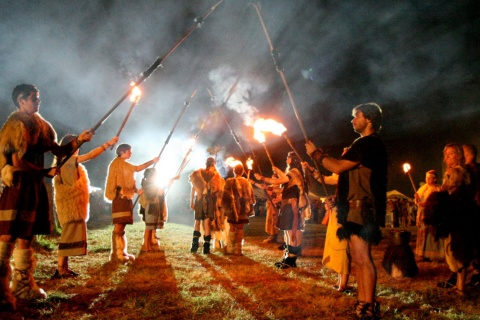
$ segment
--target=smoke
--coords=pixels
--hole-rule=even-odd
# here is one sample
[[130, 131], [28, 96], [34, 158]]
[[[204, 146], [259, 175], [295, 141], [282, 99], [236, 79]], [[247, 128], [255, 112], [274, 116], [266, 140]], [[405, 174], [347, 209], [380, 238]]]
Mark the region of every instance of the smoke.
[[[383, 107], [385, 119], [382, 132], [388, 141], [418, 134], [436, 137], [435, 143], [468, 138], [470, 143], [480, 143], [477, 133], [449, 132], [442, 138], [431, 132], [454, 123], [478, 120], [479, 36], [478, 3], [474, 1], [422, 1], [410, 0], [380, 3], [376, 1], [261, 0], [259, 4], [265, 24], [308, 134], [319, 145], [329, 146], [346, 145], [355, 136], [349, 123], [352, 106], [368, 101], [376, 101]], [[167, 53], [194, 23], [194, 19], [207, 11], [216, 1], [181, 0], [177, 1], [79, 1], [2, 1], [0, 16], [1, 39], [0, 56], [0, 112], [2, 121], [15, 109], [10, 98], [13, 87], [20, 83], [35, 83], [41, 91], [41, 114], [52, 123], [59, 136], [91, 128], [128, 89], [130, 81], [135, 79], [157, 59]], [[158, 154], [184, 102], [195, 89], [199, 90], [176, 129], [160, 163], [180, 162], [189, 148], [182, 143], [194, 135], [201, 123], [212, 111], [212, 103], [206, 88], [210, 88], [219, 106], [225, 101], [233, 85], [238, 82], [226, 105], [226, 114], [236, 133], [246, 142], [253, 138], [250, 126], [259, 117], [276, 119], [285, 124], [292, 139], [301, 141], [301, 133], [283, 84], [275, 68], [268, 43], [254, 8], [248, 2], [226, 0], [163, 61], [162, 65], [141, 86], [142, 96], [119, 139], [134, 146], [133, 163], [142, 163]], [[240, 156], [238, 148], [221, 117], [212, 116], [208, 125], [201, 134], [185, 173], [204, 165], [208, 148], [217, 145], [224, 146], [219, 156]], [[130, 105], [128, 101], [119, 106], [97, 131], [93, 140], [85, 149], [92, 148], [111, 138], [117, 131]], [[87, 165], [94, 185], [102, 186], [111, 154], [106, 154]], [[284, 155], [283, 145], [271, 152], [275, 159], [277, 149]]]

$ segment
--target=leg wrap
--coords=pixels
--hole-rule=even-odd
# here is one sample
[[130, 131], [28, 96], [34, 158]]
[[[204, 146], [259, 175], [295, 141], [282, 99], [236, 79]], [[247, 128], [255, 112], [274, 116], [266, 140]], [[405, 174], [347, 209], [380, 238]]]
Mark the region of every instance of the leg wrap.
[[13, 295], [18, 298], [31, 300], [36, 299], [45, 299], [47, 295], [44, 290], [38, 287], [33, 277], [33, 273], [35, 265], [35, 261], [33, 255], [33, 249], [25, 249], [21, 250], [17, 249], [13, 253], [15, 265], [14, 273], [11, 290]]
[[14, 245], [6, 242], [0, 242], [0, 309], [8, 311], [16, 310], [16, 299], [12, 294], [10, 288], [10, 282], [12, 278], [12, 269], [10, 263], [10, 259], [13, 253]]
[[204, 236], [203, 253], [205, 254], [209, 254], [210, 252], [210, 247], [211, 235], [207, 235], [209, 236]]
[[235, 241], [234, 254], [239, 256], [243, 255], [242, 251], [242, 247], [244, 238], [244, 231], [242, 230], [237, 230], [235, 233]]
[[194, 231], [193, 234], [193, 236], [191, 250], [192, 253], [196, 253], [198, 249], [199, 245], [199, 239], [201, 235], [202, 234], [198, 231]]

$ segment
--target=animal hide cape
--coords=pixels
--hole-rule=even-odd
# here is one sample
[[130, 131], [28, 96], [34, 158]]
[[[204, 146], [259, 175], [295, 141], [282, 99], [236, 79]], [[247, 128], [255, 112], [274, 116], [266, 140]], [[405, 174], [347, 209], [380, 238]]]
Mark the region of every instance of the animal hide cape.
[[117, 191], [117, 187], [121, 188], [120, 192], [122, 197], [129, 199], [132, 199], [136, 191], [135, 181], [134, 177], [136, 170], [136, 166], [127, 162], [123, 159], [117, 156], [110, 164], [108, 169], [107, 178], [105, 189], [105, 198], [111, 202], [116, 197]]
[[[15, 111], [9, 117], [0, 131], [0, 170], [7, 164], [11, 164], [11, 155], [14, 153], [18, 153], [19, 158], [23, 158], [29, 145], [34, 145], [40, 142], [43, 144], [49, 144], [56, 141], [56, 134], [51, 124], [44, 119], [40, 114], [36, 113], [29, 115], [23, 112]], [[39, 146], [39, 151], [42, 152], [50, 149], [50, 145]], [[33, 163], [43, 167], [43, 156], [40, 161], [42, 163]]]
[[54, 192], [54, 199], [57, 211], [57, 216], [62, 227], [66, 224], [70, 222], [83, 220], [88, 221], [89, 217], [89, 188], [90, 184], [87, 172], [85, 168], [82, 164], [78, 164], [77, 170], [78, 174], [73, 184], [64, 183], [60, 175], [55, 176], [53, 180]]

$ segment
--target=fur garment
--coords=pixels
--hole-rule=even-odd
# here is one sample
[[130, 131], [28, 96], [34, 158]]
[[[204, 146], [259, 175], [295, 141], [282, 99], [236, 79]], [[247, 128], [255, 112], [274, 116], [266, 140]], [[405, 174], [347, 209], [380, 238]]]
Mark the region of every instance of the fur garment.
[[117, 187], [121, 188], [120, 189], [120, 194], [122, 198], [131, 199], [133, 198], [136, 191], [135, 174], [136, 170], [136, 166], [130, 163], [119, 157], [116, 157], [110, 164], [108, 169], [107, 178], [105, 189], [105, 198], [109, 201], [113, 201], [118, 193]]
[[63, 227], [66, 223], [83, 220], [88, 222], [89, 214], [89, 188], [90, 184], [87, 172], [85, 168], [82, 164], [78, 164], [77, 171], [78, 174], [73, 185], [66, 183], [64, 183], [60, 175], [55, 176], [53, 180], [54, 192], [54, 199], [60, 224]]
[[[40, 114], [36, 113], [29, 115], [23, 112], [15, 111], [9, 117], [0, 131], [0, 170], [7, 164], [12, 164], [11, 154], [18, 153], [19, 158], [23, 158], [27, 151], [28, 146], [37, 145], [39, 148], [37, 153], [42, 153], [51, 148], [50, 144], [56, 141], [56, 134], [51, 124], [44, 119]], [[36, 165], [43, 167], [43, 157], [40, 164], [32, 162]]]

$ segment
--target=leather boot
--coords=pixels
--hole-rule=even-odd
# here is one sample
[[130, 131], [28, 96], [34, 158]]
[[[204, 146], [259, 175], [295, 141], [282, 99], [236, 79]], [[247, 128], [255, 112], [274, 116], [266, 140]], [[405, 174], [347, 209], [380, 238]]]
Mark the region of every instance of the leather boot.
[[0, 242], [0, 310], [12, 311], [16, 310], [16, 299], [13, 295], [10, 289], [10, 283], [12, 276], [12, 269], [10, 263], [10, 259], [13, 253], [14, 245], [6, 242]]
[[191, 253], [197, 253], [197, 251], [199, 247], [199, 239], [201, 235], [202, 234], [198, 231], [194, 231], [193, 234], [192, 244], [191, 249]]
[[242, 230], [237, 230], [235, 233], [235, 241], [234, 254], [238, 256], [242, 256], [243, 255], [242, 250], [244, 234], [244, 231]]
[[226, 253], [229, 254], [234, 254], [234, 249], [236, 242], [236, 233], [232, 231], [231, 230], [228, 234], [227, 239]]
[[123, 246], [123, 256], [127, 257], [127, 259], [133, 261], [135, 260], [135, 256], [132, 254], [130, 254], [127, 252], [128, 242], [124, 231], [120, 238]]
[[46, 299], [47, 295], [44, 290], [38, 287], [33, 277], [35, 261], [32, 249], [21, 249], [23, 250], [16, 249], [13, 253], [15, 265], [11, 290], [12, 294], [17, 298], [30, 300], [39, 299]]
[[203, 253], [204, 254], [210, 254], [210, 245], [211, 235], [207, 235], [209, 236], [204, 236]]

